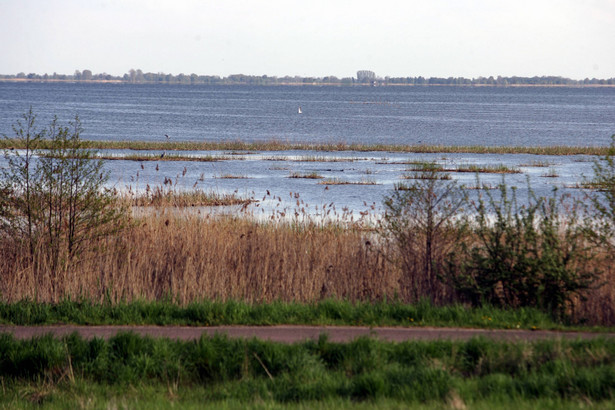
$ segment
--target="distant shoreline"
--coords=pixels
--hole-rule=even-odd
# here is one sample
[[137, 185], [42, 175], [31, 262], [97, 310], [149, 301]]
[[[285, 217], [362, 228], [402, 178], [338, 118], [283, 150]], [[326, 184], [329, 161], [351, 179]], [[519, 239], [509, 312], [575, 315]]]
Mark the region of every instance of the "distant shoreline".
[[411, 84], [389, 83], [383, 82], [376, 85], [361, 83], [344, 84], [340, 83], [310, 82], [283, 82], [272, 84], [254, 84], [239, 82], [224, 82], [213, 84], [194, 84], [168, 83], [148, 81], [144, 82], [132, 82], [120, 80], [101, 80], [47, 79], [8, 78], [0, 78], [0, 83], [62, 83], [85, 84], [107, 84], [130, 85], [160, 85], [164, 86], [177, 85], [189, 87], [192, 86], [247, 86], [266, 87], [289, 86], [299, 87], [306, 86], [360, 87], [367, 87], [371, 88], [386, 87], [452, 87], [469, 88], [480, 87], [503, 88], [522, 88], [526, 87], [537, 88], [545, 87], [546, 88], [615, 88], [615, 84], [485, 84], [481, 83], [473, 84]]

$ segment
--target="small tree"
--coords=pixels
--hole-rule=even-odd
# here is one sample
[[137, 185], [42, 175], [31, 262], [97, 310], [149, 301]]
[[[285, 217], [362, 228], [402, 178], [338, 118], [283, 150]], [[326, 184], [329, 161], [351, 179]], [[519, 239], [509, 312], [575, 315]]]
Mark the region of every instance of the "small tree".
[[4, 134], [5, 140], [12, 140], [20, 149], [4, 149], [4, 156], [8, 166], [1, 169], [1, 177], [0, 184], [1, 188], [0, 207], [0, 230], [5, 237], [26, 241], [30, 257], [34, 255], [36, 240], [38, 233], [36, 229], [39, 223], [37, 218], [40, 214], [40, 204], [37, 200], [37, 184], [39, 172], [36, 162], [37, 153], [41, 143], [45, 136], [45, 130], [37, 130], [35, 126], [35, 116], [31, 107], [13, 127], [14, 137], [10, 138]]
[[419, 179], [408, 185], [399, 185], [391, 195], [385, 198], [384, 204], [386, 209], [381, 232], [387, 240], [391, 241], [402, 267], [403, 275], [399, 284], [405, 297], [415, 301], [427, 296], [433, 301], [439, 301], [443, 296], [443, 287], [439, 277], [445, 258], [458, 243], [458, 239], [464, 230], [461, 221], [457, 218], [465, 201], [463, 191], [455, 181], [448, 180], [438, 171], [434, 164], [429, 164], [414, 176]]
[[115, 205], [115, 198], [105, 186], [109, 174], [103, 170], [103, 160], [95, 157], [95, 152], [85, 149], [80, 137], [82, 130], [79, 118], [75, 116], [75, 120], [66, 127], [59, 125], [56, 118], [51, 122], [48, 134], [52, 137], [50, 148], [41, 159], [39, 180], [41, 198], [44, 204], [45, 217], [44, 226], [44, 239], [52, 253], [52, 261], [56, 267], [62, 256], [72, 260], [82, 250], [84, 245], [117, 231], [122, 225], [125, 210]]
[[[1, 229], [5, 236], [12, 238], [19, 243], [27, 242], [32, 263], [38, 255], [54, 273], [74, 260], [86, 246], [95, 246], [99, 239], [121, 229], [126, 216], [125, 210], [116, 205], [115, 197], [105, 186], [109, 174], [103, 170], [103, 161], [95, 157], [95, 152], [85, 149], [80, 137], [81, 125], [78, 117], [67, 126], [62, 126], [55, 117], [46, 130], [36, 131], [34, 124], [35, 117], [31, 109], [24, 117], [24, 122], [18, 122], [14, 128], [17, 145], [27, 147], [22, 151], [4, 150], [9, 167], [3, 171], [2, 188], [7, 195], [4, 201]], [[44, 141], [47, 149], [40, 148]]]

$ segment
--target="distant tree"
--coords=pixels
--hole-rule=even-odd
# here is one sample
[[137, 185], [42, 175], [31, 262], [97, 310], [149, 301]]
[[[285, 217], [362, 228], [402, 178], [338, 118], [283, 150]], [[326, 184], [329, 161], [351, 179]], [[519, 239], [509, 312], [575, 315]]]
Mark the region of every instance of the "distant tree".
[[87, 69], [85, 71], [84, 69], [81, 76], [82, 78], [80, 79], [87, 81], [91, 81], [93, 76], [92, 71], [91, 71]]
[[372, 71], [368, 70], [361, 70], [357, 71], [357, 81], [360, 83], [370, 83], [376, 80], [376, 74]]

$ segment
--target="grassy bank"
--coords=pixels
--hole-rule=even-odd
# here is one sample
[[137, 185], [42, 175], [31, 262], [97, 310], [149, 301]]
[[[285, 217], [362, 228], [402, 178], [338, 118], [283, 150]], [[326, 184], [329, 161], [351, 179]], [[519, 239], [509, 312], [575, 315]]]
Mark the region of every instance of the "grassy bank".
[[[299, 150], [322, 151], [350, 151], [365, 152], [374, 151], [420, 153], [462, 153], [485, 154], [523, 154], [546, 155], [605, 155], [608, 151], [608, 146], [465, 146], [431, 145], [352, 144], [342, 143], [327, 143], [319, 144], [293, 143], [275, 140], [260, 142], [244, 142], [240, 141], [218, 142], [201, 142], [179, 141], [164, 142], [138, 141], [99, 141], [87, 140], [83, 142], [85, 148], [102, 149], [156, 150], [165, 151], [275, 151]], [[0, 141], [0, 148], [22, 148], [21, 144], [15, 140], [8, 139]], [[185, 160], [179, 156], [169, 156], [170, 160]], [[149, 156], [144, 159], [159, 160], [160, 156]], [[209, 160], [220, 160], [216, 156]], [[46, 148], [44, 141], [40, 147]], [[140, 155], [133, 158], [140, 159]]]
[[101, 403], [118, 400], [118, 405], [144, 406], [148, 403], [237, 406], [242, 405], [263, 406], [276, 405], [333, 406], [341, 402], [345, 407], [351, 404], [399, 406], [454, 407], [508, 408], [516, 403], [526, 406], [541, 403], [567, 407], [581, 404], [611, 405], [615, 389], [615, 342], [605, 340], [583, 341], [550, 341], [531, 343], [509, 343], [475, 339], [465, 342], [448, 341], [389, 343], [363, 338], [347, 344], [331, 343], [323, 336], [317, 341], [286, 345], [254, 340], [234, 340], [219, 336], [188, 342], [144, 338], [129, 333], [116, 336], [107, 341], [97, 339], [86, 341], [75, 335], [60, 340], [49, 337], [18, 342], [8, 335], [0, 336], [0, 377], [2, 384], [0, 403], [6, 406], [42, 404], [60, 406], [85, 400]]
[[[195, 301], [183, 306], [171, 300], [109, 303], [95, 303], [91, 301], [77, 301], [63, 300], [58, 303], [38, 303], [30, 301], [21, 301], [14, 303], [0, 303], [0, 324], [17, 325], [68, 324], [91, 325], [129, 325], [177, 325], [200, 326], [233, 325], [276, 325], [281, 324], [386, 326], [419, 327], [423, 326], [516, 329], [573, 329], [591, 330], [587, 327], [576, 327], [553, 321], [549, 315], [532, 308], [525, 308], [505, 310], [489, 307], [471, 308], [460, 305], [435, 306], [426, 301], [415, 304], [406, 304], [396, 301], [354, 302], [332, 299], [309, 303], [278, 302], [251, 304], [240, 301]], [[606, 330], [606, 328], [594, 328], [594, 330]]]

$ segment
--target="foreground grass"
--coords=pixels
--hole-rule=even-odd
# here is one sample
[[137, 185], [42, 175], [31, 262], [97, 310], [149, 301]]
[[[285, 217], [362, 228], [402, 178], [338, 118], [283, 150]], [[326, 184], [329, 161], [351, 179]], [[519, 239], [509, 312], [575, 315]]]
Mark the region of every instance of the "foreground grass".
[[[605, 155], [608, 151], [608, 147], [592, 146], [532, 146], [528, 147], [520, 146], [460, 146], [438, 145], [399, 145], [377, 144], [357, 144], [337, 143], [319, 144], [291, 143], [282, 141], [246, 142], [239, 141], [223, 142], [181, 142], [113, 141], [95, 141], [89, 140], [84, 142], [85, 148], [102, 149], [162, 150], [171, 151], [175, 150], [190, 151], [215, 151], [222, 150], [257, 151], [275, 151], [298, 150], [323, 151], [354, 151], [363, 152], [374, 151], [424, 153], [461, 153], [524, 154], [547, 155]], [[0, 141], [0, 148], [22, 148], [18, 142], [10, 139]], [[151, 159], [160, 159], [157, 155]]]
[[490, 307], [468, 308], [461, 305], [435, 306], [427, 302], [412, 305], [395, 302], [352, 302], [330, 299], [308, 304], [285, 302], [254, 304], [237, 301], [216, 302], [212, 301], [195, 302], [182, 306], [171, 301], [119, 303], [114, 304], [108, 303], [99, 304], [88, 301], [75, 301], [65, 300], [57, 304], [22, 301], [14, 303], [0, 303], [0, 323], [14, 325], [70, 324], [87, 325], [129, 325], [177, 325], [200, 326], [231, 325], [276, 325], [280, 324], [388, 326], [423, 326], [515, 329], [606, 330], [610, 328], [572, 326], [553, 321], [549, 315], [532, 308], [504, 310]]
[[110, 402], [120, 407], [160, 407], [175, 404], [190, 406], [219, 405], [225, 408], [283, 406], [349, 407], [358, 403], [367, 408], [378, 407], [416, 406], [422, 408], [464, 407], [499, 408], [538, 406], [542, 408], [578, 407], [582, 404], [612, 405], [615, 388], [615, 341], [601, 340], [588, 341], [496, 342], [478, 338], [465, 342], [444, 341], [391, 343], [362, 338], [346, 344], [331, 343], [323, 336], [318, 340], [289, 345], [254, 340], [233, 340], [223, 336], [203, 337], [196, 341], [186, 342], [154, 339], [124, 332], [106, 341], [101, 339], [85, 340], [76, 335], [55, 339], [50, 336], [19, 342], [8, 335], [0, 335], [0, 376], [2, 383], [0, 405], [28, 407], [37, 403], [59, 408], [73, 402], [81, 407]]
[[332, 398], [291, 402], [278, 402], [270, 398], [259, 397], [243, 400], [236, 399], [214, 400], [207, 400], [209, 390], [203, 386], [176, 387], [163, 384], [130, 386], [129, 390], [122, 386], [108, 386], [93, 382], [78, 381], [71, 385], [65, 384], [53, 386], [28, 383], [14, 384], [11, 390], [0, 395], [0, 407], [5, 408], [40, 409], [93, 408], [107, 409], [111, 408], [142, 409], [166, 409], [170, 408], [201, 409], [205, 407], [219, 409], [394, 409], [407, 408], [428, 410], [461, 409], [466, 408], [491, 410], [514, 408], [518, 410], [551, 409], [555, 410], [570, 409], [612, 409], [615, 405], [615, 400], [592, 401], [586, 398], [553, 399], [492, 398], [470, 399], [466, 403], [456, 396], [448, 400], [441, 401], [413, 402], [387, 398], [372, 398], [361, 401], [344, 398]]

